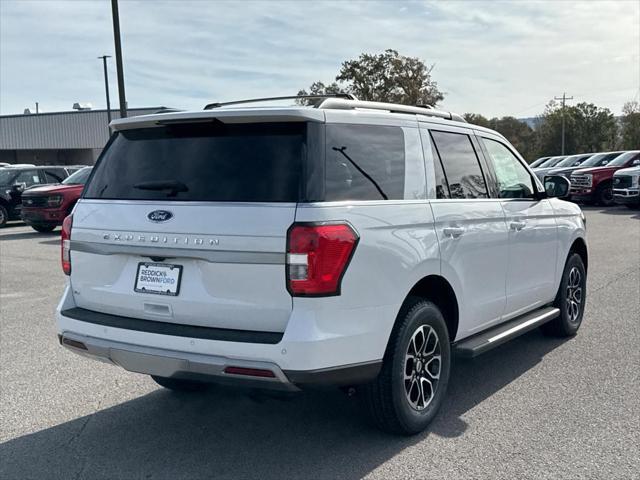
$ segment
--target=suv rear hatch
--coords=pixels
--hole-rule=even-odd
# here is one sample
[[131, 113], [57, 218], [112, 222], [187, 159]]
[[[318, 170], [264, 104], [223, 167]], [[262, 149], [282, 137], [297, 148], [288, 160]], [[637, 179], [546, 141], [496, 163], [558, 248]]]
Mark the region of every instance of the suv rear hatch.
[[292, 300], [285, 283], [286, 234], [295, 218], [296, 204], [304, 195], [305, 186], [302, 180], [309, 155], [307, 122], [238, 123], [228, 124], [212, 118], [191, 123], [171, 123], [148, 128], [122, 130], [114, 135], [96, 166], [83, 195], [74, 212], [71, 239], [71, 284], [77, 307], [109, 314], [188, 325], [269, 332], [284, 332], [292, 307]]

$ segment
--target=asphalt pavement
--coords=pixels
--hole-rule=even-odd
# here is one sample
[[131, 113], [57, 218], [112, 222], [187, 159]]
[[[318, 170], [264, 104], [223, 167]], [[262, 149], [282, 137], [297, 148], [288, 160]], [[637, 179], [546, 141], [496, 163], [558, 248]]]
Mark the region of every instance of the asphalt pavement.
[[535, 330], [473, 361], [455, 360], [447, 402], [428, 432], [409, 438], [384, 435], [368, 423], [356, 399], [337, 391], [308, 392], [285, 400], [215, 388], [207, 394], [175, 394], [162, 389], [146, 377], [77, 356], [58, 346], [53, 313], [65, 285], [59, 259], [59, 231], [42, 235], [19, 223], [0, 230], [0, 479], [285, 479], [353, 479], [588, 478], [625, 479], [640, 478], [640, 213], [622, 207], [586, 209], [590, 255], [587, 309], [579, 335], [568, 340], [548, 339]]

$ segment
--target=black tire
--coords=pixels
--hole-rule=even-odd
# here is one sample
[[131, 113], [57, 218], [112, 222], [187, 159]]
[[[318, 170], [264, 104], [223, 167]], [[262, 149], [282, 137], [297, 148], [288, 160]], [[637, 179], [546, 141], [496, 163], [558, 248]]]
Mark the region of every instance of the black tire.
[[[553, 320], [541, 326], [542, 331], [547, 335], [561, 337], [568, 337], [576, 334], [581, 324], [584, 312], [586, 301], [586, 270], [583, 261], [579, 254], [571, 252], [566, 262], [561, 282], [554, 304], [560, 311], [560, 315]], [[573, 285], [575, 282], [572, 276], [575, 271], [579, 272], [580, 277], [577, 283], [580, 290], [579, 297], [579, 301], [576, 308], [575, 302], [578, 295]]]
[[595, 195], [596, 203], [603, 206], [610, 206], [614, 204], [614, 200], [612, 186], [613, 185], [609, 182], [602, 184], [597, 188]]
[[4, 206], [0, 205], [0, 228], [5, 227], [8, 220], [8, 214], [7, 210]]
[[32, 228], [38, 232], [43, 233], [47, 233], [53, 231], [56, 227], [56, 225], [32, 225]]
[[207, 390], [208, 386], [206, 383], [197, 381], [174, 378], [170, 378], [151, 375], [151, 378], [159, 385], [170, 390], [178, 392], [197, 392]]
[[[375, 424], [384, 431], [395, 434], [412, 435], [423, 431], [435, 417], [446, 394], [450, 371], [451, 357], [451, 349], [447, 327], [443, 316], [439, 309], [432, 303], [419, 298], [411, 298], [406, 301], [399, 314], [392, 332], [384, 357], [382, 369], [376, 380], [363, 387], [363, 401], [367, 411]], [[410, 344], [413, 337], [423, 331], [422, 338], [428, 338], [422, 345], [428, 347], [417, 350], [430, 350], [433, 345], [434, 355], [430, 357], [422, 356], [424, 361], [409, 360], [409, 352], [413, 350]], [[426, 386], [424, 391], [432, 394], [429, 402], [421, 402], [415, 391], [421, 383]], [[421, 382], [421, 377], [425, 380], [431, 379], [436, 391], [428, 390], [428, 385]], [[439, 366], [439, 375], [436, 381], [433, 374]], [[433, 357], [439, 352], [440, 364]], [[436, 334], [437, 346], [433, 340], [432, 332]], [[410, 378], [406, 380], [405, 371], [410, 372]], [[419, 347], [419, 335], [414, 342]], [[414, 398], [416, 405], [412, 405], [410, 397]], [[416, 374], [417, 369], [423, 374]]]

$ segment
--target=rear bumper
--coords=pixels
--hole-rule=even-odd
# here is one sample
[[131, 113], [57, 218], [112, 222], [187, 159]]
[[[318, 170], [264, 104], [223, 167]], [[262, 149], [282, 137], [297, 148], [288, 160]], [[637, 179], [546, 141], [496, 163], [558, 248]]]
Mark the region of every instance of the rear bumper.
[[22, 220], [29, 225], [37, 225], [42, 224], [53, 225], [60, 226], [66, 216], [66, 211], [61, 209], [28, 208], [23, 207], [20, 213]]
[[[332, 311], [318, 312], [302, 311], [292, 315], [285, 333], [257, 332], [200, 327], [118, 316], [86, 310], [76, 306], [68, 287], [56, 312], [58, 332], [62, 345], [76, 353], [122, 367], [127, 370], [144, 374], [201, 380], [222, 383], [233, 383], [253, 387], [294, 391], [304, 387], [332, 385], [355, 385], [365, 383], [375, 378], [379, 372], [388, 336], [397, 312], [391, 307], [350, 310], [346, 319]], [[258, 377], [224, 372], [227, 366], [270, 371], [273, 377]], [[379, 319], [389, 318], [388, 333], [386, 325], [381, 325]], [[326, 325], [327, 318], [331, 320], [331, 325]]]
[[[263, 361], [233, 359], [221, 356], [197, 354], [135, 345], [90, 337], [69, 332], [59, 335], [60, 344], [77, 354], [93, 359], [118, 366], [132, 372], [170, 378], [178, 378], [264, 389], [288, 391], [298, 391], [303, 387], [345, 385], [357, 385], [373, 380], [378, 374], [382, 365], [382, 361], [367, 362], [360, 364], [308, 371], [283, 371], [276, 363]], [[227, 368], [246, 369], [246, 373], [240, 374], [227, 372]], [[249, 372], [261, 372], [253, 375]]]
[[[230, 383], [254, 384], [263, 388], [293, 391], [299, 390], [285, 375], [281, 369], [273, 363], [241, 360], [232, 360], [221, 356], [205, 355], [135, 345], [90, 337], [68, 332], [60, 335], [60, 343], [75, 353], [97, 360], [116, 365], [133, 372], [163, 377], [208, 380]], [[231, 366], [235, 367], [258, 370], [262, 372], [272, 372], [273, 377], [257, 376], [248, 376], [225, 373], [225, 369]]]

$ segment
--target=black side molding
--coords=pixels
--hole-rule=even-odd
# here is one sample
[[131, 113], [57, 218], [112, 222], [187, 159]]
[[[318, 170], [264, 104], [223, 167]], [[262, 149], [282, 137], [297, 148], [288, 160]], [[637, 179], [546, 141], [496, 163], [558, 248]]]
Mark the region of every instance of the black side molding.
[[288, 379], [293, 383], [300, 386], [352, 386], [364, 384], [375, 379], [379, 373], [382, 366], [382, 360], [377, 361], [348, 365], [339, 367], [305, 371], [285, 370], [284, 372]]
[[473, 358], [537, 327], [557, 317], [560, 312], [558, 308], [552, 307], [545, 307], [515, 318], [490, 329], [457, 342], [453, 346], [453, 352], [458, 355], [468, 358]]
[[140, 319], [102, 313], [77, 307], [61, 311], [61, 315], [79, 321], [116, 328], [164, 335], [222, 341], [267, 344], [278, 344], [281, 340], [284, 333], [214, 328], [191, 325], [187, 325]]

